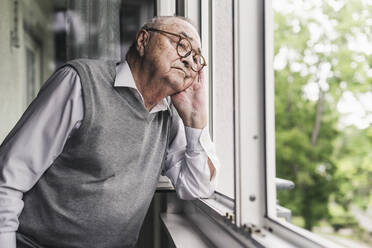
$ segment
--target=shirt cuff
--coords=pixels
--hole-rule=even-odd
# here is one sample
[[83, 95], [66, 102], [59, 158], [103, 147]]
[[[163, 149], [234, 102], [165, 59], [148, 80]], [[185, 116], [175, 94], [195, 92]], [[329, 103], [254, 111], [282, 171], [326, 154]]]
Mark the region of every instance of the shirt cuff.
[[188, 127], [186, 125], [185, 130], [187, 145], [187, 150], [190, 151], [203, 151], [203, 147], [201, 146], [200, 139], [202, 132], [205, 129], [200, 129]]
[[[215, 168], [215, 172], [212, 178], [211, 182], [215, 187], [218, 183], [218, 179], [220, 170], [220, 163], [218, 158], [216, 152], [215, 146], [211, 139], [209, 134], [209, 130], [208, 126], [202, 129], [198, 129], [185, 126], [185, 130], [187, 143], [187, 150], [190, 152], [205, 152], [207, 156], [212, 162]], [[209, 168], [206, 162], [205, 165], [209, 172]]]
[[3, 232], [5, 233], [0, 233], [0, 247], [15, 248], [16, 248], [16, 236], [15, 232]]
[[215, 167], [215, 172], [213, 176], [212, 177], [211, 183], [215, 185], [215, 187], [218, 183], [218, 178], [220, 170], [220, 163], [218, 158], [217, 155], [215, 146], [210, 137], [209, 132], [209, 130], [206, 126], [202, 131], [202, 132], [200, 136], [200, 144], [203, 148], [209, 158], [212, 162], [214, 167]]

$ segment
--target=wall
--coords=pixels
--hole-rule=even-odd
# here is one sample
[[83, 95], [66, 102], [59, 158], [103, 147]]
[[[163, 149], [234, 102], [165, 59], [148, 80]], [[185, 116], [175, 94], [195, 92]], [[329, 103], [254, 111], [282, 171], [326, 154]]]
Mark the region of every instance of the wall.
[[[54, 70], [54, 52], [53, 19], [53, 2], [48, 0], [30, 1], [2, 0], [0, 4], [0, 57], [2, 60], [0, 68], [0, 141], [1, 143], [20, 117], [28, 105], [26, 92], [27, 92], [26, 72], [25, 35], [31, 37], [40, 47], [40, 57], [41, 63], [40, 70], [40, 83], [37, 88], [45, 81]], [[12, 46], [10, 34], [11, 30], [17, 30], [16, 34], [19, 40], [19, 47]], [[18, 5], [18, 9], [15, 14], [14, 8], [16, 2]], [[17, 16], [17, 24], [15, 27], [15, 16]]]

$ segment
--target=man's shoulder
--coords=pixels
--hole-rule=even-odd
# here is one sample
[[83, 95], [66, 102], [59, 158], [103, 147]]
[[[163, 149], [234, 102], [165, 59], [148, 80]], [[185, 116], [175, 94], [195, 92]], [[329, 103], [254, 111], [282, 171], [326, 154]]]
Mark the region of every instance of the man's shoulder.
[[78, 59], [76, 59], [70, 60], [59, 66], [55, 71], [57, 73], [63, 71], [68, 71], [72, 73], [78, 73], [79, 70], [77, 69], [81, 68], [95, 66], [102, 66], [104, 62], [103, 60], [81, 58], [80, 58]]
[[81, 78], [88, 77], [92, 75], [99, 75], [110, 80], [115, 77], [116, 71], [115, 72], [116, 65], [119, 61], [111, 60], [90, 59], [84, 58], [78, 58], [80, 59], [76, 59], [68, 61], [65, 65], [73, 67], [78, 73], [79, 74]]
[[74, 65], [92, 67], [101, 67], [109, 65], [116, 62], [112, 60], [105, 60], [95, 59], [81, 58], [77, 58], [79, 59], [74, 59], [66, 62], [66, 65]]

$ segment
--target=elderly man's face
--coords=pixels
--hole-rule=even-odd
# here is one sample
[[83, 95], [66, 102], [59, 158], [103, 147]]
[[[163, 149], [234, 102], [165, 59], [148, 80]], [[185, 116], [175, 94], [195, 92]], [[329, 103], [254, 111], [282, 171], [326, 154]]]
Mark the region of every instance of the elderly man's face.
[[185, 58], [180, 57], [177, 51], [177, 45], [179, 38], [175, 36], [157, 32], [151, 32], [151, 38], [149, 44], [146, 48], [144, 59], [151, 64], [153, 76], [170, 86], [174, 91], [176, 93], [185, 89], [191, 85], [198, 73], [192, 70], [193, 57], [192, 55], [200, 49], [200, 39], [198, 34], [194, 27], [186, 21], [176, 19], [170, 24], [162, 27], [159, 29], [181, 35], [183, 37], [187, 38], [191, 43], [193, 51], [191, 55]]

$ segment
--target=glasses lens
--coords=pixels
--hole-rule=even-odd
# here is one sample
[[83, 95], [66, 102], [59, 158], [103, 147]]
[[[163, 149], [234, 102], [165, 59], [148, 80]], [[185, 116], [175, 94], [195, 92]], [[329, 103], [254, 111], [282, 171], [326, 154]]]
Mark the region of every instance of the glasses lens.
[[192, 68], [194, 71], [198, 71], [200, 70], [204, 67], [205, 63], [204, 57], [199, 54], [196, 54], [193, 58], [194, 62]]
[[182, 57], [186, 57], [186, 56], [190, 55], [190, 53], [192, 49], [191, 45], [189, 41], [185, 39], [181, 39], [178, 44], [177, 47], [178, 54]]

